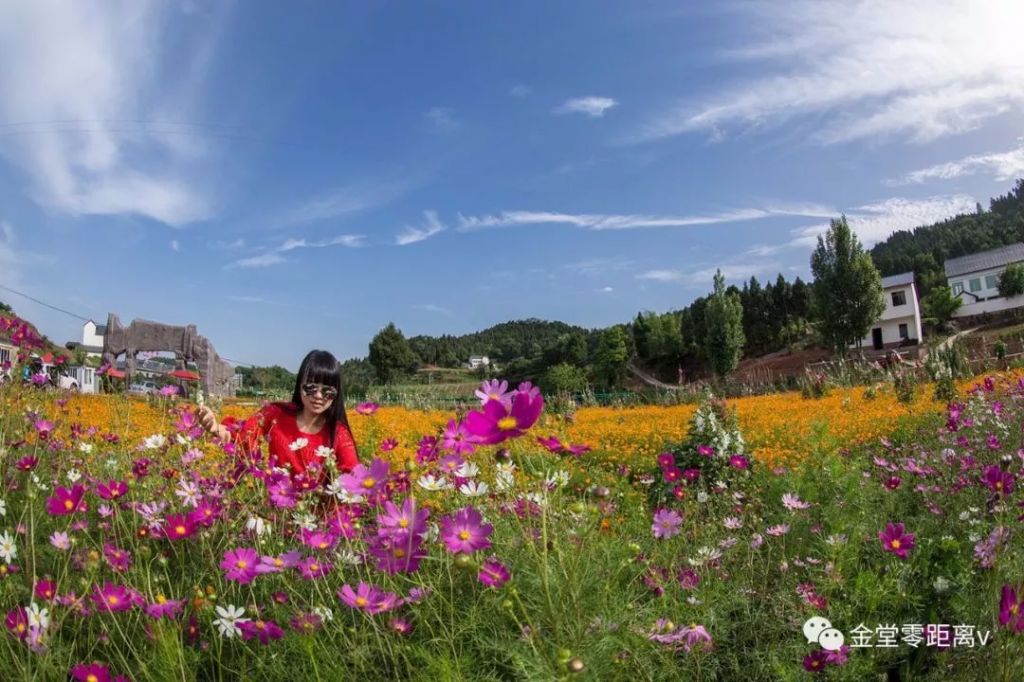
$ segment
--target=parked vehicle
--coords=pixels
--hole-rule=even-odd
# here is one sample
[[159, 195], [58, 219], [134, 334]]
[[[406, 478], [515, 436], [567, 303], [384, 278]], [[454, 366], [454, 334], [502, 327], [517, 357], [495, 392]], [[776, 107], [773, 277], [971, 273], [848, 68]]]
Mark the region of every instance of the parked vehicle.
[[155, 382], [149, 381], [132, 383], [128, 390], [129, 393], [143, 395], [158, 393], [159, 389]]

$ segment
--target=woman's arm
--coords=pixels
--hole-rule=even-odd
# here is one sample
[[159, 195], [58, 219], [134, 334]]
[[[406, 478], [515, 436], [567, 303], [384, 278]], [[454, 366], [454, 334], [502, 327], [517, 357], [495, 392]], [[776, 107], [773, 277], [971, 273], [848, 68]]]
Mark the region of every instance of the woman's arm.
[[343, 424], [338, 424], [336, 431], [334, 446], [337, 464], [339, 471], [348, 472], [352, 470], [359, 462], [357, 448], [354, 440], [348, 427]]

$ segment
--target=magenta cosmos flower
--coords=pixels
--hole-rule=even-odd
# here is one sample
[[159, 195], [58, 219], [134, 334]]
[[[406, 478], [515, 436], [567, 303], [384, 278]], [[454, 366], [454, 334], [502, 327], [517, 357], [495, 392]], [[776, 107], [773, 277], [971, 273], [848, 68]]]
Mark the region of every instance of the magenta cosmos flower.
[[225, 551], [220, 567], [226, 572], [226, 578], [242, 584], [249, 584], [259, 572], [258, 567], [261, 558], [253, 548], [239, 548], [234, 550]]
[[360, 463], [355, 466], [351, 473], [341, 475], [341, 483], [348, 492], [354, 495], [369, 496], [381, 490], [385, 486], [389, 472], [389, 467], [388, 463], [376, 457], [368, 468]]
[[251, 621], [239, 622], [237, 626], [241, 631], [243, 640], [258, 639], [261, 645], [267, 645], [273, 640], [281, 639], [284, 635], [283, 629], [273, 621], [267, 620], [257, 620]]
[[703, 626], [692, 622], [690, 625], [682, 628], [680, 633], [683, 637], [683, 644], [686, 651], [690, 652], [693, 648], [698, 647], [706, 649], [710, 649], [713, 643], [712, 637]]
[[652, 526], [652, 533], [655, 538], [662, 539], [667, 539], [679, 534], [681, 525], [683, 520], [681, 515], [675, 511], [666, 509], [661, 509], [654, 514]]
[[396, 594], [385, 592], [379, 588], [361, 581], [354, 590], [350, 585], [344, 584], [337, 594], [340, 600], [347, 605], [355, 609], [364, 611], [371, 615], [396, 608], [401, 605], [402, 601]]
[[477, 447], [471, 442], [472, 436], [463, 423], [457, 421], [453, 419], [449, 421], [442, 436], [442, 447], [446, 450], [458, 455], [461, 454], [470, 454], [474, 452]]
[[167, 516], [163, 530], [165, 536], [168, 540], [175, 541], [189, 538], [195, 533], [196, 527], [189, 516], [178, 514]]
[[77, 511], [84, 511], [83, 497], [86, 489], [80, 484], [76, 484], [70, 489], [59, 487], [56, 488], [53, 496], [49, 497], [47, 501], [47, 510], [50, 515], [59, 516], [71, 514]]
[[886, 528], [878, 534], [883, 546], [884, 551], [890, 552], [905, 560], [907, 557], [907, 552], [915, 547], [914, 538], [913, 534], [904, 533], [904, 523], [898, 523], [894, 524], [890, 522], [886, 524]]
[[991, 465], [985, 469], [982, 479], [983, 484], [998, 495], [1008, 495], [1013, 492], [1014, 476], [1011, 472], [1002, 470], [998, 465]]
[[148, 616], [156, 619], [163, 618], [172, 619], [178, 615], [185, 600], [169, 600], [162, 595], [158, 595], [155, 601], [147, 606], [145, 610]]
[[367, 416], [371, 415], [375, 413], [379, 407], [378, 403], [372, 402], [364, 402], [357, 405], [355, 409], [357, 413], [362, 415]]
[[507, 408], [511, 408], [514, 392], [508, 392], [508, 382], [503, 380], [493, 379], [482, 382], [480, 389], [475, 390], [475, 396], [480, 399], [481, 405], [485, 405], [492, 400], [500, 402]]
[[491, 544], [488, 538], [493, 530], [493, 525], [482, 523], [482, 516], [474, 507], [465, 507], [454, 514], [440, 520], [440, 536], [449, 551], [455, 553], [472, 553], [479, 550], [489, 548]]
[[496, 444], [508, 439], [520, 436], [536, 423], [543, 409], [544, 398], [530, 386], [523, 390], [524, 385], [514, 393], [511, 408], [507, 407], [501, 400], [489, 399], [483, 407], [483, 411], [472, 411], [466, 415], [464, 423], [467, 431], [483, 444]]
[[495, 558], [490, 558], [481, 565], [478, 575], [480, 582], [489, 587], [500, 588], [511, 578], [509, 569], [503, 564]]
[[111, 678], [109, 670], [106, 666], [96, 663], [84, 664], [86, 663], [80, 663], [71, 668], [70, 672], [71, 678], [77, 682], [111, 682]]
[[1008, 585], [1003, 585], [1001, 592], [999, 619], [1000, 624], [1006, 627], [1016, 633], [1024, 632], [1024, 599], [1018, 600], [1016, 591]]
[[126, 482], [112, 480], [107, 483], [99, 483], [95, 489], [100, 498], [107, 500], [115, 500], [128, 493], [128, 487]]
[[416, 535], [423, 535], [427, 530], [427, 520], [429, 516], [429, 509], [418, 509], [414, 497], [407, 497], [403, 503], [400, 510], [391, 500], [385, 501], [383, 512], [378, 515], [377, 520], [381, 534], [385, 534], [393, 532], [406, 532]]
[[107, 581], [102, 587], [97, 586], [92, 598], [98, 611], [115, 612], [126, 611], [132, 609], [132, 598], [131, 594], [125, 586], [117, 585]]

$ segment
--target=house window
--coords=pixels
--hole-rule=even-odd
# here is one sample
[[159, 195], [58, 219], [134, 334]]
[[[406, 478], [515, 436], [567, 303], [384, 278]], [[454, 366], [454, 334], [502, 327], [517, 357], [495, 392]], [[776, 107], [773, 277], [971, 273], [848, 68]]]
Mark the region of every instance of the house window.
[[899, 336], [901, 340], [909, 340], [909, 334], [908, 325], [905, 323], [901, 323], [899, 326]]
[[959, 294], [964, 291], [963, 281], [960, 282], [956, 282], [952, 284], [952, 292], [954, 296]]
[[896, 291], [891, 293], [892, 303], [893, 307], [905, 305], [906, 303], [906, 296], [905, 291]]
[[998, 275], [989, 275], [985, 277], [985, 285], [987, 289], [994, 290], [998, 289]]
[[971, 293], [975, 292], [980, 291], [982, 287], [980, 278], [974, 278], [969, 280], [969, 288]]

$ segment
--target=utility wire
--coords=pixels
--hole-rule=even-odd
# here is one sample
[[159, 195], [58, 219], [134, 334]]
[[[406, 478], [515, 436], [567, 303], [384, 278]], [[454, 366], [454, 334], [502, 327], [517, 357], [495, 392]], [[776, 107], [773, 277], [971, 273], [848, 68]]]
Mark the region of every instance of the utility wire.
[[[0, 288], [20, 296], [51, 309], [65, 314], [85, 322], [93, 321], [92, 319], [77, 314], [56, 306], [44, 302], [29, 295], [6, 286], [0, 283]], [[241, 365], [251, 367], [256, 367], [256, 365], [239, 361], [224, 357], [221, 358], [236, 365]]]

